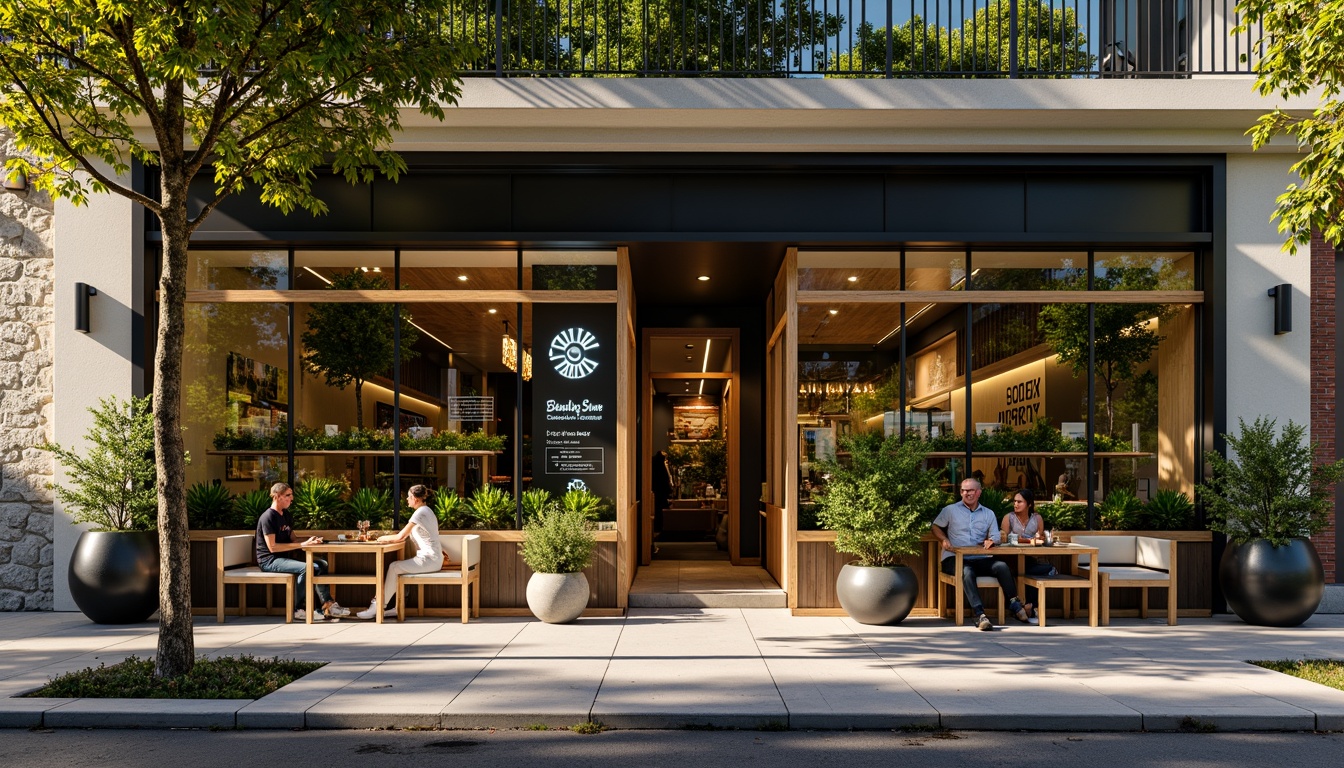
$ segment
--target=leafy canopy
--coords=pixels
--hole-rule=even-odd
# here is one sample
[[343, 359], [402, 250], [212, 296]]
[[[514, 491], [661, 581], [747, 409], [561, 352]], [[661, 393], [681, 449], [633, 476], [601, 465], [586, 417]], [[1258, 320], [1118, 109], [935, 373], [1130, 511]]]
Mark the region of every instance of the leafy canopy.
[[94, 423], [84, 435], [89, 450], [84, 456], [58, 444], [45, 444], [40, 448], [50, 451], [66, 469], [68, 485], [51, 485], [63, 503], [70, 506], [75, 523], [88, 523], [103, 531], [153, 530], [158, 500], [155, 487], [154, 435], [150, 398], [132, 398], [128, 403], [113, 396], [100, 400], [99, 406], [89, 408]]
[[1239, 417], [1239, 435], [1224, 434], [1231, 458], [1225, 458], [1214, 450], [1205, 456], [1213, 470], [1212, 480], [1197, 487], [1198, 496], [1206, 506], [1209, 528], [1226, 535], [1237, 544], [1255, 539], [1266, 539], [1275, 547], [1286, 545], [1291, 538], [1314, 535], [1327, 527], [1334, 504], [1333, 485], [1344, 476], [1344, 459], [1328, 464], [1315, 464], [1316, 445], [1305, 442], [1306, 428], [1289, 420], [1277, 438], [1274, 419], [1259, 416], [1250, 427]]
[[1258, 25], [1263, 29], [1257, 72], [1256, 90], [1262, 95], [1289, 98], [1319, 90], [1319, 103], [1309, 116], [1286, 113], [1279, 108], [1261, 117], [1249, 132], [1256, 150], [1282, 134], [1294, 139], [1305, 154], [1291, 169], [1300, 179], [1277, 198], [1274, 217], [1278, 219], [1278, 230], [1287, 237], [1283, 249], [1295, 254], [1299, 246], [1309, 246], [1313, 228], [1322, 232], [1327, 242], [1344, 242], [1344, 102], [1339, 98], [1344, 81], [1344, 0], [1240, 0], [1236, 6], [1242, 22], [1232, 33], [1240, 36]]

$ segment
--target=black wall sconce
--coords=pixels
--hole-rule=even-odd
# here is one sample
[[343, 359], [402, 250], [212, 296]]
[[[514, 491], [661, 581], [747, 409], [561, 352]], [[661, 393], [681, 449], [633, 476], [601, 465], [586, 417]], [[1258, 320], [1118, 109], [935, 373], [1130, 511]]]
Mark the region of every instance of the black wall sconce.
[[83, 333], [90, 333], [90, 305], [89, 298], [98, 294], [96, 288], [78, 281], [75, 285], [75, 331]]
[[1273, 317], [1274, 321], [1274, 335], [1289, 334], [1292, 330], [1292, 284], [1284, 283], [1268, 289], [1268, 296], [1274, 299]]
[[28, 181], [26, 173], [22, 171], [13, 171], [4, 175], [3, 185], [3, 189], [10, 192], [22, 195], [27, 193], [28, 187]]

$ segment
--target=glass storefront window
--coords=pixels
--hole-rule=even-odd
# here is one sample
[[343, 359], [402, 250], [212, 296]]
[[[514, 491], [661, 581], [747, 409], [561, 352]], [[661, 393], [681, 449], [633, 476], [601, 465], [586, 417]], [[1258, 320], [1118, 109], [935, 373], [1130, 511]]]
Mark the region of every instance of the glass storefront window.
[[573, 291], [616, 290], [616, 251], [599, 250], [595, 251], [523, 251], [523, 287], [528, 290]]
[[971, 282], [972, 289], [1004, 291], [1019, 290], [1081, 290], [1086, 288], [1087, 264], [1087, 253], [1035, 251], [1010, 252], [994, 251], [977, 251], [972, 253], [971, 262], [972, 269]]
[[288, 288], [288, 250], [192, 250], [189, 255], [187, 290], [278, 290]]
[[1195, 290], [1195, 254], [1188, 251], [1174, 252], [1144, 252], [1096, 253], [1094, 257], [1093, 290]]
[[912, 251], [907, 252], [905, 258], [905, 289], [912, 291], [931, 291], [964, 290], [966, 282], [966, 254], [962, 251]]
[[854, 252], [800, 251], [798, 255], [798, 291], [815, 290], [820, 291], [857, 290], [864, 291], [885, 290], [889, 291], [900, 290], [901, 265], [899, 252], [882, 251], [878, 252]]
[[411, 290], [517, 290], [518, 284], [517, 251], [402, 250], [400, 254], [400, 278], [402, 287]]
[[391, 251], [324, 251], [300, 250], [295, 252], [293, 288], [301, 290], [320, 290], [336, 283], [346, 288], [392, 289], [395, 254]]

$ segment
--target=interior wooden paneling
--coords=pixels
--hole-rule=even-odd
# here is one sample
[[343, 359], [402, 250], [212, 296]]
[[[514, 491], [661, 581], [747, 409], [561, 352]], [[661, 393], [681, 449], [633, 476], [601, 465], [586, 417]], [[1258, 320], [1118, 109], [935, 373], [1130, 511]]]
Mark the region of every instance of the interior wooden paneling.
[[[1194, 323], [1195, 307], [1189, 305], [1176, 308], [1175, 314], [1161, 321], [1159, 331], [1164, 337], [1158, 348], [1158, 488], [1180, 491], [1194, 498], [1195, 473], [1194, 434], [1196, 420], [1194, 410], [1195, 370], [1194, 356], [1195, 342]], [[1184, 588], [1184, 580], [1177, 588]]]

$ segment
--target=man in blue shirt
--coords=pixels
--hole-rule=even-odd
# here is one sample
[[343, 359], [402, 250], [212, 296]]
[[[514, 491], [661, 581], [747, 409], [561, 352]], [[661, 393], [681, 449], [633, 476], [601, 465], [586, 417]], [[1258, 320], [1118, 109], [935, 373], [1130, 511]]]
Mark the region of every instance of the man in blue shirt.
[[[954, 547], [976, 547], [991, 548], [1000, 542], [1000, 527], [993, 511], [979, 504], [982, 487], [980, 481], [973, 477], [968, 477], [960, 483], [960, 500], [942, 509], [932, 524], [932, 532], [941, 541], [942, 553], [941, 568], [943, 573], [951, 575], [955, 566]], [[992, 575], [997, 579], [1005, 596], [1010, 596], [1009, 609], [1019, 621], [1028, 622], [1027, 612], [1017, 596], [1014, 578], [1007, 563], [987, 555], [968, 555], [963, 558], [963, 583], [965, 595], [979, 630], [991, 631], [994, 625], [986, 615], [977, 584], [977, 577]]]

